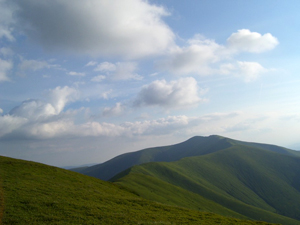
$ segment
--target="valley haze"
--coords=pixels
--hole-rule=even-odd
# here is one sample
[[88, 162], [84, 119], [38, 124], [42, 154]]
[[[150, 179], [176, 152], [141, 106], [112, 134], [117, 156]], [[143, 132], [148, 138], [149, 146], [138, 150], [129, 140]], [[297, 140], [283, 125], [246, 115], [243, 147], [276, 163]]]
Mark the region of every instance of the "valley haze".
[[300, 150], [300, 107], [299, 48], [300, 4], [298, 0], [283, 1], [265, 0], [200, 1], [188, 0], [72, 0], [0, 0], [0, 155], [15, 158], [28, 160], [61, 167], [83, 165], [104, 162], [118, 155], [151, 147], [171, 145], [185, 141], [194, 136], [208, 136], [213, 134], [249, 142], [272, 144]]

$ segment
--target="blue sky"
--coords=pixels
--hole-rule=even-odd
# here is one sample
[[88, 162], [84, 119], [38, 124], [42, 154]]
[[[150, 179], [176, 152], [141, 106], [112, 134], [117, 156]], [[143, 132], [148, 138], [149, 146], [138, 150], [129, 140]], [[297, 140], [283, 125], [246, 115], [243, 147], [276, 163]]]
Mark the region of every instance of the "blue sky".
[[0, 154], [7, 156], [41, 162], [57, 166], [77, 165], [103, 162], [119, 154], [148, 147], [178, 143], [196, 135], [206, 136], [216, 134], [240, 140], [268, 143], [299, 149], [300, 118], [299, 35], [300, 20], [298, 10], [300, 6], [299, 1], [223, 1], [125, 0], [72, 0], [0, 0]]

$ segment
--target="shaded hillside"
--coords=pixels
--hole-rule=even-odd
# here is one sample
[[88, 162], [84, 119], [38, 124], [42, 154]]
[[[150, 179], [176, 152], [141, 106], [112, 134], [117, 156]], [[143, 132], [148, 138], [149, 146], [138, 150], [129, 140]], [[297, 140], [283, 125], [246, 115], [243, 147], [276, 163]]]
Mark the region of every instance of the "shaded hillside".
[[93, 166], [87, 168], [83, 168], [73, 169], [71, 170], [78, 172], [104, 180], [108, 180], [114, 176], [122, 171], [127, 169], [135, 165], [150, 162], [167, 162], [176, 161], [181, 159], [185, 157], [198, 156], [207, 154], [222, 150], [235, 145], [243, 145], [256, 147], [267, 150], [278, 152], [282, 154], [289, 155], [296, 155], [300, 156], [299, 152], [291, 150], [277, 146], [264, 144], [253, 143], [237, 141], [235, 140], [215, 135], [206, 137], [196, 136], [184, 142], [177, 144], [168, 146], [151, 148], [146, 149], [135, 152], [128, 153], [120, 155], [104, 163]]
[[[185, 158], [175, 162], [153, 162], [133, 167], [117, 175], [113, 180], [125, 187], [132, 189], [140, 195], [145, 198], [151, 199], [165, 203], [188, 207], [195, 209], [203, 207], [200, 197], [215, 203], [250, 218], [285, 224], [299, 224], [300, 216], [300, 158], [281, 154], [259, 148], [243, 145], [233, 144], [232, 146], [219, 151], [201, 156], [191, 157]], [[214, 211], [214, 207], [206, 210]]]
[[211, 213], [204, 212], [169, 206], [142, 199], [135, 194], [114, 184], [90, 177], [69, 171], [36, 163], [4, 157], [0, 157], [0, 209], [4, 208], [3, 215], [0, 213], [0, 222], [2, 219], [2, 224], [66, 224], [173, 224], [241, 224], [249, 225], [254, 224], [268, 224], [266, 223], [256, 222], [224, 217]]

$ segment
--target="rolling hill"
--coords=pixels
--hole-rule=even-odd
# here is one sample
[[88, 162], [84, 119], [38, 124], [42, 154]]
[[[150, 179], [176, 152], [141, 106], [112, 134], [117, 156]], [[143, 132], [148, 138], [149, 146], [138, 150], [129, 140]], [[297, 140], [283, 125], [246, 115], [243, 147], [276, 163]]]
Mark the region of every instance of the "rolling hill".
[[178, 144], [167, 146], [150, 148], [120, 155], [106, 162], [89, 167], [77, 168], [71, 170], [107, 181], [117, 174], [133, 166], [149, 162], [170, 162], [179, 160], [185, 157], [198, 156], [213, 153], [232, 146], [237, 145], [249, 146], [265, 150], [276, 152], [281, 154], [300, 157], [300, 152], [273, 145], [264, 144], [239, 141], [215, 135], [213, 135], [206, 137], [197, 136]]
[[9, 158], [0, 156], [0, 224], [112, 224], [202, 224], [206, 225], [213, 224], [238, 224], [253, 225], [257, 224], [264, 225], [269, 223], [252, 221], [226, 217], [208, 212], [202, 212], [163, 204], [143, 199], [127, 189], [111, 183], [70, 171], [37, 163]]
[[[210, 145], [207, 152], [199, 156], [186, 157], [174, 162], [152, 162], [134, 166], [120, 173], [111, 180], [134, 191], [144, 198], [151, 199], [159, 202], [196, 209], [202, 209], [203, 206], [210, 207], [205, 201], [210, 201], [223, 207], [252, 219], [285, 224], [300, 224], [300, 157], [293, 151], [275, 146], [251, 143], [247, 143], [214, 136], [213, 138], [219, 138], [220, 141], [214, 145]], [[204, 209], [209, 211], [222, 210], [217, 213], [227, 214], [221, 207], [214, 207]]]

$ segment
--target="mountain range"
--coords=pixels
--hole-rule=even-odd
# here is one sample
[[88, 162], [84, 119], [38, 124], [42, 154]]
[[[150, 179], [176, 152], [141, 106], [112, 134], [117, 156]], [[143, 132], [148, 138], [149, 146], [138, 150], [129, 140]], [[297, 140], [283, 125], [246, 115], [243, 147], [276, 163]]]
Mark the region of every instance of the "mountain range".
[[90, 167], [74, 169], [78, 172], [105, 180], [109, 180], [129, 189], [144, 198], [171, 205], [184, 207], [192, 209], [214, 212], [225, 216], [244, 217], [256, 220], [262, 220], [274, 223], [291, 224], [299, 224], [300, 216], [300, 152], [273, 145], [239, 141], [215, 135], [205, 137], [194, 137], [184, 142], [173, 145], [146, 149], [118, 156], [104, 163]]
[[206, 137], [196, 136], [184, 142], [173, 145], [151, 148], [120, 155], [104, 163], [67, 170], [27, 161], [8, 158], [0, 156], [0, 224], [156, 224], [265, 224], [272, 223], [292, 225], [300, 224], [300, 152], [274, 145], [239, 141], [215, 135]]
[[88, 167], [88, 166], [70, 169], [74, 171], [78, 172], [104, 180], [108, 180], [119, 173], [132, 166], [150, 162], [170, 162], [179, 160], [186, 157], [190, 157], [204, 155], [219, 151], [235, 145], [249, 146], [264, 150], [267, 150], [285, 155], [296, 156], [300, 157], [300, 152], [281, 147], [275, 145], [246, 142], [239, 141], [215, 135], [212, 135], [207, 137], [197, 136], [191, 138], [184, 142], [174, 145], [150, 148], [134, 152], [125, 153], [103, 163]]

